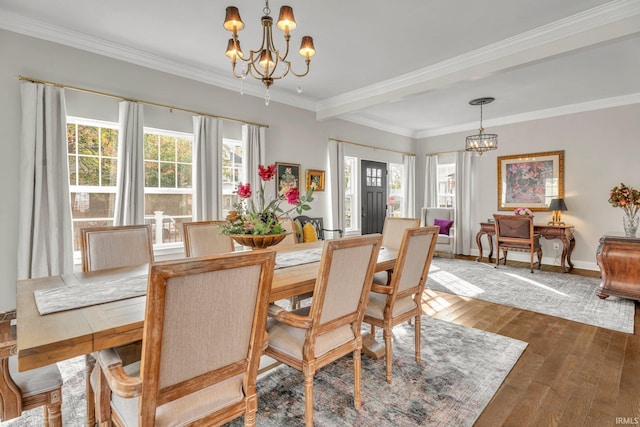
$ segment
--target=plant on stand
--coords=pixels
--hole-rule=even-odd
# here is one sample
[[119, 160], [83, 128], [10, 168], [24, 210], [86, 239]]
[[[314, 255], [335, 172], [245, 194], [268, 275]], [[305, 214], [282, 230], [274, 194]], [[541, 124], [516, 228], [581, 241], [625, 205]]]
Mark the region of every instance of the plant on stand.
[[[309, 189], [306, 194], [301, 196], [297, 187], [292, 185], [281, 189], [275, 197], [267, 203], [265, 199], [265, 183], [270, 181], [274, 178], [276, 170], [276, 164], [267, 166], [259, 165], [258, 170], [261, 181], [257, 194], [253, 194], [250, 183], [238, 185], [237, 193], [240, 199], [234, 206], [234, 210], [230, 211], [226, 218], [229, 224], [222, 226], [222, 233], [230, 235], [235, 239], [234, 235], [256, 236], [275, 235], [286, 235], [286, 232], [282, 226], [279, 219], [288, 217], [294, 211], [298, 214], [311, 209], [309, 203], [313, 201], [313, 188]], [[290, 207], [285, 210], [279, 205], [286, 200]]]
[[623, 223], [626, 236], [634, 237], [638, 228], [639, 218], [638, 213], [640, 209], [640, 191], [621, 183], [620, 186], [616, 186], [610, 190], [609, 203], [614, 207], [619, 207], [624, 210]]

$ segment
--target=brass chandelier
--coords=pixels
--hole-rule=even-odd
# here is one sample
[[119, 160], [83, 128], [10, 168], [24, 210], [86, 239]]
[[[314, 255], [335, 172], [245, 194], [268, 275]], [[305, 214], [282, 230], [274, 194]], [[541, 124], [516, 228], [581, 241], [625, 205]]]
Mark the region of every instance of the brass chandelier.
[[497, 149], [498, 145], [497, 134], [486, 134], [482, 125], [482, 105], [493, 102], [496, 98], [489, 97], [485, 97], [472, 100], [468, 103], [471, 105], [480, 105], [480, 123], [479, 134], [466, 137], [466, 146], [465, 151], [477, 152], [481, 156], [484, 152]]
[[[233, 76], [239, 79], [244, 79], [249, 75], [263, 82], [266, 87], [265, 102], [269, 106], [269, 88], [275, 80], [283, 79], [289, 72], [298, 77], [306, 76], [309, 72], [310, 66], [310, 57], [316, 54], [312, 37], [308, 36], [302, 37], [299, 53], [305, 58], [306, 70], [299, 74], [292, 70], [291, 63], [287, 58], [289, 51], [290, 31], [296, 28], [292, 7], [282, 5], [276, 26], [283, 31], [286, 44], [284, 55], [280, 55], [280, 50], [275, 47], [272, 32], [273, 20], [270, 14], [269, 1], [266, 0], [261, 20], [263, 29], [262, 34], [262, 42], [260, 48], [256, 50], [251, 50], [249, 55], [245, 56], [241, 48], [237, 33], [244, 28], [244, 23], [241, 18], [237, 7], [231, 6], [227, 7], [224, 28], [234, 34], [228, 42], [226, 54], [231, 59]], [[236, 69], [237, 58], [247, 64], [239, 73]], [[298, 93], [302, 92], [300, 84], [298, 84]]]

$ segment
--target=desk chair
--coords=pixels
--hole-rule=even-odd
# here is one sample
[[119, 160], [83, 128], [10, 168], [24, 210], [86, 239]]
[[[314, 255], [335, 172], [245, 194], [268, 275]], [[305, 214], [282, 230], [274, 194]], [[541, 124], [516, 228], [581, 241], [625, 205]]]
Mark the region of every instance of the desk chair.
[[275, 305], [270, 306], [269, 313], [272, 318], [267, 322], [268, 346], [264, 354], [303, 372], [305, 379], [305, 424], [309, 427], [313, 426], [313, 378], [317, 370], [348, 354], [353, 352], [354, 368], [354, 404], [357, 409], [361, 407], [360, 390], [360, 374], [362, 339], [360, 330], [376, 264], [382, 237], [378, 234], [325, 241], [311, 305], [294, 311], [287, 311]]
[[229, 223], [226, 221], [199, 221], [197, 222], [187, 222], [183, 223], [184, 248], [186, 257], [195, 257], [232, 252], [234, 251], [234, 244], [232, 239], [227, 235], [221, 234], [221, 226]]
[[502, 248], [504, 259], [504, 265], [506, 265], [508, 251], [511, 250], [523, 252], [528, 252], [530, 255], [530, 270], [533, 274], [533, 263], [534, 253], [537, 253], [538, 261], [538, 269], [541, 269], [542, 250], [540, 244], [540, 235], [534, 233], [533, 216], [502, 215], [494, 214], [497, 246], [496, 253], [496, 268], [498, 267], [500, 258], [500, 251]]
[[371, 325], [371, 334], [375, 336], [375, 326], [382, 327], [385, 344], [386, 374], [387, 383], [392, 383], [392, 328], [401, 323], [414, 318], [415, 356], [417, 363], [421, 361], [420, 342], [420, 335], [422, 308], [421, 300], [434, 252], [439, 230], [438, 226], [409, 228], [404, 230], [396, 262], [389, 285], [373, 284], [368, 305], [365, 312], [364, 322]]
[[16, 316], [16, 311], [0, 313], [0, 421], [6, 421], [19, 417], [23, 411], [35, 408], [44, 405], [44, 426], [57, 427], [62, 426], [61, 410], [63, 381], [59, 369], [55, 363], [47, 366], [18, 373], [16, 354], [17, 350], [16, 329], [10, 323]]
[[260, 359], [265, 343], [265, 326], [275, 260], [275, 251], [251, 251], [225, 254], [152, 264], [150, 269], [141, 358], [139, 363], [126, 365], [115, 348], [98, 351], [94, 383], [101, 403], [111, 394], [104, 423], [113, 422], [116, 426], [193, 425], [220, 425], [244, 415], [244, 426], [254, 426], [257, 407], [256, 380]]

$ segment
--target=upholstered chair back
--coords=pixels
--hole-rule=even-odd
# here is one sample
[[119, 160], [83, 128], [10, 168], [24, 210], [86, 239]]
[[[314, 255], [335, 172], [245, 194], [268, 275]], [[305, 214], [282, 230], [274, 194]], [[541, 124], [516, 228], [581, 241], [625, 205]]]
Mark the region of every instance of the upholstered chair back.
[[227, 235], [221, 234], [222, 229], [221, 226], [229, 223], [226, 221], [201, 221], [197, 222], [187, 222], [183, 223], [183, 240], [186, 257], [197, 257], [232, 252], [234, 251], [234, 244], [232, 239]]
[[382, 246], [389, 249], [398, 250], [400, 247], [404, 230], [408, 228], [418, 227], [420, 222], [420, 218], [409, 218], [387, 217], [386, 216], [382, 233], [383, 237]]
[[399, 254], [394, 271], [398, 283], [396, 284], [392, 276], [391, 287], [397, 286], [397, 294], [403, 294], [408, 292], [414, 294], [416, 293], [421, 294], [424, 289], [425, 284], [435, 247], [434, 240], [436, 242], [439, 228], [434, 225], [429, 227], [415, 228], [406, 230], [403, 234], [404, 245], [404, 250]]
[[151, 233], [151, 225], [112, 226], [87, 228], [81, 229], [82, 271], [91, 271], [146, 264], [154, 261]]
[[[275, 251], [234, 252], [232, 253], [157, 263], [150, 266], [141, 361], [139, 367], [139, 377], [127, 377], [128, 372], [136, 372], [135, 366], [113, 368], [122, 362], [112, 348], [98, 353], [99, 364], [113, 390], [111, 406], [113, 415], [125, 420], [124, 425], [191, 425], [199, 421], [201, 425], [221, 425], [241, 415], [245, 415], [245, 425], [255, 425], [255, 413], [257, 409], [256, 381], [260, 358], [264, 348], [267, 311], [275, 260]], [[129, 387], [137, 381], [139, 388]], [[114, 376], [109, 372], [118, 369]], [[138, 399], [126, 398], [127, 394]]]
[[286, 232], [290, 234], [285, 237], [284, 240], [279, 243], [278, 246], [285, 246], [297, 244], [298, 240], [296, 234], [293, 220], [289, 218], [284, 218], [280, 220], [282, 227]]
[[[368, 236], [327, 241], [324, 247], [319, 275], [314, 292], [311, 308], [311, 316], [317, 324], [318, 331], [331, 325], [336, 326], [340, 324], [347, 325], [355, 321], [366, 305], [370, 284], [366, 283], [367, 277], [370, 283], [374, 270], [380, 245], [380, 235]], [[319, 316], [313, 316], [314, 310]]]

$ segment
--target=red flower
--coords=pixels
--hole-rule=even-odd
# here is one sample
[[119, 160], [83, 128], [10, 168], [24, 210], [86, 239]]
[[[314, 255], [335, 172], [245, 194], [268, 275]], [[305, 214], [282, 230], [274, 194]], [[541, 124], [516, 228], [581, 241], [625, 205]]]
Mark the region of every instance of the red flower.
[[288, 187], [290, 188], [286, 191], [285, 196], [287, 199], [288, 203], [292, 205], [296, 205], [300, 203], [300, 196], [299, 191], [297, 187]]
[[260, 165], [258, 166], [259, 170], [259, 175], [263, 182], [264, 181], [268, 181], [272, 179], [275, 175], [276, 170], [276, 166], [277, 165], [274, 164], [267, 166]]
[[237, 193], [240, 198], [245, 199], [246, 199], [252, 196], [250, 183], [244, 184], [246, 185], [240, 184], [238, 186]]

